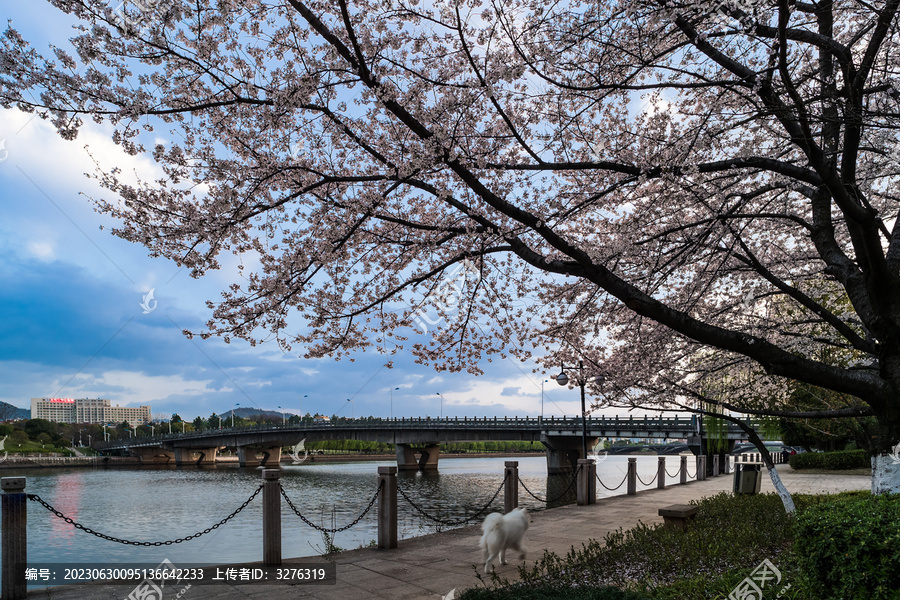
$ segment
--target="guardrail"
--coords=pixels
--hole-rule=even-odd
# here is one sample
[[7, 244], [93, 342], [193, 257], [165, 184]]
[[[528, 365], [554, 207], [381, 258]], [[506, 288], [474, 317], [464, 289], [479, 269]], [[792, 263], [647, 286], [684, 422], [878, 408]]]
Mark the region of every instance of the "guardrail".
[[[271, 424], [237, 427], [226, 427], [189, 432], [176, 432], [123, 439], [110, 442], [98, 442], [95, 446], [99, 450], [137, 445], [148, 445], [186, 439], [198, 439], [228, 435], [239, 435], [266, 432], [300, 432], [368, 429], [373, 430], [424, 429], [474, 429], [487, 427], [493, 429], [580, 430], [583, 420], [579, 417], [564, 417], [458, 417], [439, 419], [427, 417], [414, 417], [347, 419], [336, 423], [288, 424]], [[692, 432], [697, 430], [696, 417], [606, 417], [602, 415], [598, 417], [589, 416], [585, 422], [589, 429], [608, 429], [612, 430], [634, 428], [649, 430]], [[740, 431], [736, 425], [729, 424], [728, 430]], [[747, 420], [751, 427], [757, 427], [757, 423]]]
[[[282, 544], [281, 501], [282, 497], [293, 513], [307, 525], [330, 535], [354, 527], [377, 505], [377, 548], [382, 549], [397, 548], [398, 495], [423, 517], [442, 526], [458, 526], [474, 522], [486, 513], [504, 490], [504, 512], [508, 512], [519, 506], [519, 484], [529, 496], [542, 503], [552, 504], [569, 495], [575, 486], [577, 505], [591, 505], [596, 503], [596, 481], [609, 490], [615, 490], [627, 483], [627, 495], [635, 495], [638, 480], [647, 487], [657, 482], [657, 489], [664, 489], [666, 475], [674, 477], [665, 470], [666, 456], [659, 456], [655, 476], [646, 483], [638, 476], [636, 458], [629, 458], [626, 476], [617, 486], [610, 488], [596, 475], [596, 463], [592, 460], [579, 460], [571, 480], [557, 498], [542, 498], [528, 489], [518, 474], [518, 461], [505, 461], [503, 480], [488, 501], [477, 511], [462, 519], [451, 520], [431, 514], [398, 485], [396, 466], [378, 466], [378, 482], [375, 492], [359, 515], [345, 526], [330, 528], [318, 526], [298, 509], [280, 484], [280, 469], [267, 469], [262, 471], [263, 483], [251, 492], [248, 498], [227, 516], [210, 526], [193, 534], [164, 541], [127, 540], [92, 529], [59, 511], [38, 495], [25, 493], [26, 477], [7, 477], [0, 479], [2, 520], [3, 525], [0, 549], [2, 556], [2, 600], [24, 600], [26, 596], [27, 534], [27, 502], [33, 501], [73, 527], [102, 539], [116, 543], [139, 546], [158, 546], [182, 543], [198, 538], [227, 524], [261, 494], [262, 500], [263, 561], [266, 566], [276, 566], [282, 564]], [[686, 484], [689, 479], [706, 480], [706, 456], [696, 456], [695, 475], [687, 477], [687, 456], [680, 456], [680, 484]], [[719, 475], [718, 461], [714, 460], [713, 476]], [[724, 466], [724, 474], [729, 470], [727, 461]]]

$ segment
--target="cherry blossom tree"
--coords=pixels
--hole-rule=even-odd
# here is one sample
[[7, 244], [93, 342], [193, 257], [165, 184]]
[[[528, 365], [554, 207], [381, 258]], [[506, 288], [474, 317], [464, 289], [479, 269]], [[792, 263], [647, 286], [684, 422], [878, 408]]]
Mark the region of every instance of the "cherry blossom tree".
[[[888, 456], [900, 437], [900, 227], [896, 218], [900, 84], [897, 0], [743, 1], [414, 0], [254, 0], [207, 2], [149, 0], [117, 6], [98, 0], [51, 0], [79, 23], [69, 46], [38, 50], [11, 27], [4, 32], [0, 102], [50, 118], [62, 137], [73, 140], [87, 119], [112, 124], [115, 141], [128, 153], [152, 155], [161, 170], [158, 178], [135, 183], [110, 164], [96, 176], [110, 194], [95, 203], [121, 223], [114, 232], [203, 275], [231, 253], [241, 257], [242, 279], [211, 305], [207, 334], [256, 341], [274, 338], [287, 350], [311, 356], [342, 355], [367, 347], [390, 353], [408, 351], [437, 368], [478, 372], [493, 355], [537, 356], [549, 367], [581, 360], [604, 379], [597, 402], [696, 410], [709, 402], [736, 415], [873, 416], [879, 425], [872, 440], [875, 491], [900, 490], [900, 468]], [[796, 411], [787, 403], [793, 381], [855, 399], [815, 411]]]

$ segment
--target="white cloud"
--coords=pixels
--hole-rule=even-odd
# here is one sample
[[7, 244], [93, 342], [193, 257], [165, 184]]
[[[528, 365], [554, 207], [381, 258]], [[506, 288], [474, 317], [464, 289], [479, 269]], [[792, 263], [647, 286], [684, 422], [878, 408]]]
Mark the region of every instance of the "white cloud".
[[56, 256], [54, 244], [48, 241], [32, 241], [27, 244], [28, 252], [40, 260], [46, 262], [54, 260]]
[[68, 397], [105, 397], [110, 399], [114, 405], [137, 406], [162, 401], [171, 396], [214, 394], [225, 394], [232, 390], [222, 388], [218, 390], [210, 387], [212, 380], [188, 380], [179, 375], [149, 375], [143, 372], [119, 370], [109, 370], [97, 376], [81, 374], [73, 378], [72, 382], [57, 381], [53, 387], [60, 389]]

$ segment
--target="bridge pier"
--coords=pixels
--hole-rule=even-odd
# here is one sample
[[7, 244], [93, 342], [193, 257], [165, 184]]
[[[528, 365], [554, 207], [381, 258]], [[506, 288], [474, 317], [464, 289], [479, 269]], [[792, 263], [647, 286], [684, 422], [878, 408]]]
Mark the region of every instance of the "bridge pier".
[[[240, 467], [256, 467], [260, 466], [276, 468], [280, 466], [281, 452], [282, 446], [271, 446], [261, 447], [249, 446], [238, 446], [238, 458]], [[259, 457], [260, 451], [264, 456]]]
[[164, 449], [159, 447], [134, 447], [129, 449], [130, 453], [140, 458], [141, 465], [160, 464], [169, 464], [175, 460], [175, 455], [173, 451]]
[[[397, 467], [399, 471], [411, 471], [415, 470], [430, 471], [437, 471], [440, 449], [438, 444], [428, 444], [423, 447], [414, 448], [411, 444], [405, 444], [395, 443], [397, 460]], [[421, 454], [417, 459], [416, 455], [417, 453]]]
[[[582, 441], [580, 436], [549, 436], [541, 434], [541, 441], [546, 450], [548, 475], [563, 474], [573, 474], [577, 469], [579, 459], [587, 459], [582, 454]], [[588, 449], [593, 447], [598, 443], [599, 437], [587, 437], [587, 443]]]
[[199, 456], [195, 464], [200, 465], [214, 465], [216, 462], [217, 455], [219, 448], [217, 447], [206, 448], [197, 450]]
[[[198, 449], [194, 448], [174, 447], [175, 464], [178, 466], [191, 465], [215, 465], [218, 447], [206, 448]], [[195, 459], [195, 454], [199, 455]]]

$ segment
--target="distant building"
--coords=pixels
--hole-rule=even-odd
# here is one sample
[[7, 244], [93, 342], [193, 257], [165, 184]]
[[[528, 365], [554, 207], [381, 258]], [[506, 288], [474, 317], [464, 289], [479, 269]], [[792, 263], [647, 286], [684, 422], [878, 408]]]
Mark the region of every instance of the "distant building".
[[31, 398], [31, 418], [38, 418], [61, 423], [93, 423], [100, 424], [104, 423], [117, 424], [127, 421], [132, 427], [150, 422], [151, 416], [151, 407], [147, 405], [132, 407], [112, 406], [110, 399], [88, 398], [77, 399], [67, 398]]
[[314, 424], [330, 424], [331, 419], [327, 416], [316, 414], [313, 419]]

